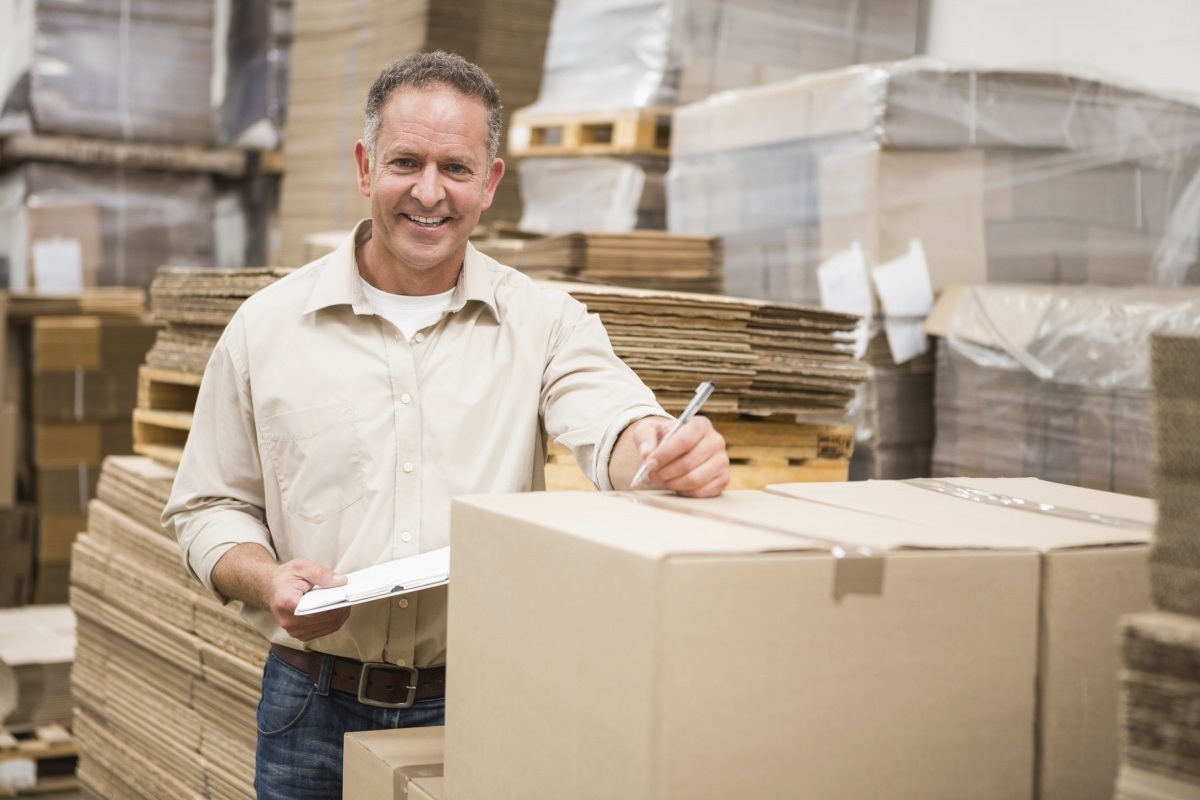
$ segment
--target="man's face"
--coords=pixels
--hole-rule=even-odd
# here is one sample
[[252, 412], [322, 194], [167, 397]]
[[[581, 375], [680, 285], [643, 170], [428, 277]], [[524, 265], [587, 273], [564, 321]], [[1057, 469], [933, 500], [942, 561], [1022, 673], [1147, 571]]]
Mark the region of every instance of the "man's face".
[[361, 141], [356, 148], [360, 191], [370, 198], [373, 232], [367, 251], [370, 274], [391, 285], [378, 287], [386, 290], [423, 293], [448, 290], [454, 284], [466, 250], [466, 243], [483, 210], [489, 207], [505, 167], [498, 158], [489, 165], [487, 157], [488, 119], [483, 103], [445, 87], [436, 86], [423, 89], [397, 88], [384, 106], [373, 160], [369, 162]]

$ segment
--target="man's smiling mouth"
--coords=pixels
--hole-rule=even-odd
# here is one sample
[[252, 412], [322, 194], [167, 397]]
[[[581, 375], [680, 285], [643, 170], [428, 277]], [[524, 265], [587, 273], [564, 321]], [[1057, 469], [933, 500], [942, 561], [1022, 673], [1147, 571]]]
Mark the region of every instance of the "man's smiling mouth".
[[448, 217], [426, 217], [410, 214], [404, 214], [407, 218], [421, 225], [429, 227], [434, 227], [444, 222]]

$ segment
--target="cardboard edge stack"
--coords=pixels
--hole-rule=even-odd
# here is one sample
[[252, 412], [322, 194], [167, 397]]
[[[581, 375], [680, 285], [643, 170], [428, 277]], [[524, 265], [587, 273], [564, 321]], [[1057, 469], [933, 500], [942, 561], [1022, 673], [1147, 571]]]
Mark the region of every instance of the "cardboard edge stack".
[[160, 527], [159, 518], [173, 482], [174, 470], [142, 456], [106, 458], [101, 470], [96, 499], [90, 504], [88, 529], [73, 546], [70, 603], [77, 616], [77, 646], [71, 686], [76, 703], [75, 731], [80, 753], [78, 776], [84, 797], [117, 800], [160, 800], [164, 798], [216, 798], [220, 800], [252, 800], [256, 736], [255, 716], [266, 649], [265, 640], [242, 621], [235, 604], [223, 607], [186, 573], [176, 545]]
[[1200, 336], [1155, 335], [1151, 340], [1156, 458], [1155, 489], [1160, 510], [1150, 557], [1150, 579], [1155, 611], [1124, 617], [1120, 630], [1123, 663], [1120, 700], [1122, 761], [1115, 800], [1191, 800], [1200, 796], [1200, 723], [1194, 710], [1200, 697], [1200, 454], [1196, 449], [1200, 427]]

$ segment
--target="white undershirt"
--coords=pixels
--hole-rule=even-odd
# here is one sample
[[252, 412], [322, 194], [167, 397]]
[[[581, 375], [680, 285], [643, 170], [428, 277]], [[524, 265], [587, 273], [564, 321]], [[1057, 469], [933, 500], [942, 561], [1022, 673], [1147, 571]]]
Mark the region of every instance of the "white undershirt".
[[450, 307], [454, 289], [439, 294], [426, 296], [410, 296], [393, 294], [382, 291], [360, 278], [365, 295], [373, 311], [388, 320], [402, 332], [406, 339], [411, 339], [416, 332], [437, 322], [443, 312]]

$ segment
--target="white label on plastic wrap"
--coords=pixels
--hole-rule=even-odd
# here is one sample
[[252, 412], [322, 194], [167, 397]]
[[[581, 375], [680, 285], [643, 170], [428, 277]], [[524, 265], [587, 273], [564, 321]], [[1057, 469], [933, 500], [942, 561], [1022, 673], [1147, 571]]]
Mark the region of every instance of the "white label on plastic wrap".
[[56, 237], [48, 240], [36, 240], [32, 247], [33, 257], [34, 285], [37, 291], [43, 293], [80, 293], [84, 285], [82, 248], [79, 240]]
[[925, 254], [919, 240], [910, 240], [907, 254], [872, 269], [872, 275], [877, 293], [886, 317], [925, 317], [932, 308], [934, 296]]
[[923, 320], [918, 318], [901, 318], [885, 317], [884, 322], [884, 329], [893, 359], [897, 364], [902, 364], [927, 352], [928, 348], [928, 338], [923, 327]]
[[872, 314], [873, 306], [870, 283], [860, 242], [854, 241], [849, 249], [835, 254], [818, 267], [816, 273], [822, 307], [828, 310], [868, 317]]
[[6, 796], [11, 796], [11, 793], [36, 788], [36, 769], [34, 760], [26, 757], [0, 761], [0, 791], [4, 791]]

